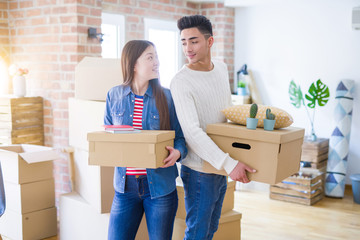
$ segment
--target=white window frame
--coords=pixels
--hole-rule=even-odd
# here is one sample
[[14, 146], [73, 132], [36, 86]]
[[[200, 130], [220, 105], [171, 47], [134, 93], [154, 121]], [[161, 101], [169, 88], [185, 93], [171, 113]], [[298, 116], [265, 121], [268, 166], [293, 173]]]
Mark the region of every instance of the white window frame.
[[170, 31], [174, 31], [178, 33], [178, 38], [176, 38], [176, 43], [175, 43], [177, 47], [175, 50], [177, 55], [178, 56], [176, 60], [177, 70], [181, 68], [183, 64], [182, 51], [180, 39], [180, 35], [179, 31], [177, 27], [177, 21], [163, 20], [147, 18], [144, 18], [144, 23], [145, 39], [149, 39], [149, 29], [166, 30]]
[[[122, 49], [125, 43], [125, 17], [122, 15], [117, 14], [105, 13], [103, 12], [101, 17], [102, 21], [102, 24], [108, 24], [117, 26], [117, 37], [119, 41], [118, 50], [117, 54], [118, 58], [121, 58], [121, 55]], [[105, 40], [103, 43], [106, 44]]]

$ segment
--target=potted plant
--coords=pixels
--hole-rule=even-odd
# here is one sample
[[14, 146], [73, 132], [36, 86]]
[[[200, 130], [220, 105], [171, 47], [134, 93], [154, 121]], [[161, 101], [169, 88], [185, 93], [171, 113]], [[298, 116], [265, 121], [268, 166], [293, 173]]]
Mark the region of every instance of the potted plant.
[[244, 96], [248, 95], [247, 94], [246, 83], [243, 81], [239, 81], [238, 84], [237, 91], [237, 95]]
[[271, 109], [269, 108], [267, 108], [266, 111], [266, 119], [264, 119], [264, 130], [272, 131], [274, 129], [275, 123], [275, 114], [271, 113]]
[[258, 120], [259, 119], [255, 118], [257, 114], [258, 109], [258, 105], [255, 103], [253, 103], [250, 108], [250, 116], [246, 121], [246, 125], [248, 129], [252, 129], [255, 130], [257, 126]]
[[248, 65], [244, 64], [241, 69], [237, 72], [237, 84], [236, 89], [237, 95], [244, 96], [250, 95], [249, 94], [249, 90], [247, 84], [249, 82], [248, 79], [249, 76], [247, 70], [247, 66]]
[[[305, 98], [310, 102], [306, 105], [304, 99], [300, 86], [297, 86], [293, 80], [291, 82], [289, 88], [289, 92], [291, 104], [297, 108], [300, 108], [302, 104], [305, 108], [309, 119], [311, 124], [311, 134], [309, 137], [309, 141], [316, 141], [317, 137], [314, 130], [314, 126], [315, 108], [317, 103], [319, 107], [325, 106], [329, 99], [330, 95], [329, 89], [327, 85], [323, 83], [319, 78], [317, 81], [312, 83], [308, 91], [308, 94], [305, 94]], [[311, 118], [307, 107], [313, 109], [313, 113]]]

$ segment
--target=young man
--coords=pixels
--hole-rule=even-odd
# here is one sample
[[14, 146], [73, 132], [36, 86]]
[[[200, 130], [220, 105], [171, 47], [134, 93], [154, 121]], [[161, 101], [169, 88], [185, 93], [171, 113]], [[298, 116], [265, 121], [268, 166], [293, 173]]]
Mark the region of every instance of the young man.
[[188, 60], [188, 64], [179, 71], [172, 80], [171, 90], [178, 118], [184, 134], [188, 149], [188, 156], [182, 160], [181, 175], [184, 185], [185, 194], [186, 220], [187, 227], [184, 239], [212, 239], [213, 235], [217, 231], [223, 201], [227, 186], [227, 181], [225, 176], [205, 172], [203, 164], [205, 160], [218, 170], [224, 169], [233, 180], [248, 183], [249, 181], [245, 171], [254, 172], [255, 170], [232, 158], [221, 150], [217, 146], [206, 134], [206, 125], [214, 123], [227, 122], [221, 110], [231, 105], [231, 95], [227, 67], [223, 62], [212, 60], [210, 51], [214, 41], [211, 23], [206, 17], [199, 15], [193, 16], [186, 16], [178, 20], [178, 27], [180, 32], [183, 51]]

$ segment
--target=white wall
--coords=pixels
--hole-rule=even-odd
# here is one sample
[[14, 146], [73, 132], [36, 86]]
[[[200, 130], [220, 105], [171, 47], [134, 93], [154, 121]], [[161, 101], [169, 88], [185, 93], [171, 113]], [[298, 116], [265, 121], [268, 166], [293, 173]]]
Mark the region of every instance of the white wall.
[[297, 109], [290, 104], [288, 89], [291, 79], [301, 85], [303, 93], [307, 92], [310, 84], [320, 78], [323, 82], [329, 86], [331, 96], [327, 106], [317, 109], [315, 119], [315, 129], [317, 136], [329, 138], [335, 126], [333, 114], [336, 101], [334, 97], [337, 85], [341, 79], [354, 79], [356, 87], [354, 97], [354, 104], [348, 163], [347, 183], [351, 183], [348, 176], [353, 173], [360, 173], [360, 91], [359, 87], [360, 81], [360, 30], [352, 30], [351, 23], [352, 8], [360, 6], [360, 0], [293, 0], [283, 2], [283, 4], [262, 5], [240, 8], [236, 8], [235, 29], [235, 68], [236, 72], [245, 62], [252, 72], [259, 88], [265, 104], [276, 106], [288, 111], [294, 118], [294, 126], [306, 127], [306, 133], [310, 132], [310, 124], [304, 107]]

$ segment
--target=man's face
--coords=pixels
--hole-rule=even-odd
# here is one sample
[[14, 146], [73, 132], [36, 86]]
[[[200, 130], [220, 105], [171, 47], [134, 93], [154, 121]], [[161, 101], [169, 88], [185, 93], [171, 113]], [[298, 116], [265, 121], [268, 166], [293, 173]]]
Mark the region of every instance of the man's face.
[[190, 28], [182, 30], [181, 33], [181, 39], [183, 51], [189, 62], [189, 64], [194, 64], [199, 62], [200, 61], [204, 61], [205, 59], [210, 57], [210, 49], [212, 45], [214, 39], [210, 36], [207, 40], [205, 37], [198, 29], [194, 27], [195, 28]]

